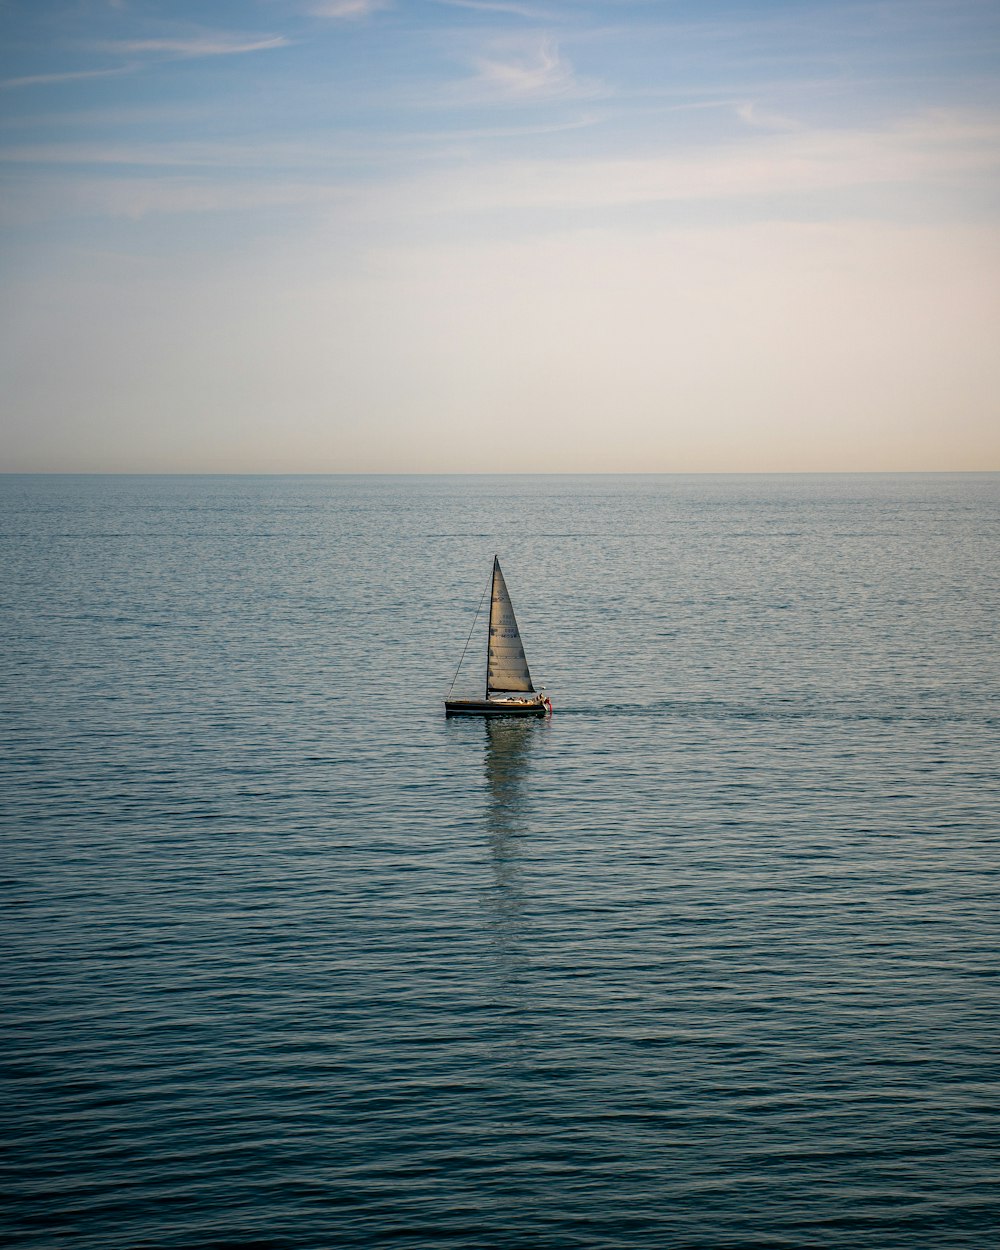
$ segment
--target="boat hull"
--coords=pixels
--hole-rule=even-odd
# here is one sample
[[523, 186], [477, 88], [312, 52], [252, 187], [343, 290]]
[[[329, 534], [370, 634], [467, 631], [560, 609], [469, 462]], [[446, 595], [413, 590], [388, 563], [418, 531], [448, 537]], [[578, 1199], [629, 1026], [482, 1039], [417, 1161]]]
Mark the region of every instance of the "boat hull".
[[505, 716], [544, 716], [547, 712], [546, 702], [541, 698], [527, 700], [449, 699], [445, 701], [445, 716], [464, 715]]

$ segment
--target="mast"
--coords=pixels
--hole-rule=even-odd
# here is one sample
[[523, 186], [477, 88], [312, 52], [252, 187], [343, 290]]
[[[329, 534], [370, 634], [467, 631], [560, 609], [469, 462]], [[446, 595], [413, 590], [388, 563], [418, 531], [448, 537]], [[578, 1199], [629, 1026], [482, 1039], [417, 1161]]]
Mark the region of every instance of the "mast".
[[485, 699], [488, 701], [490, 690], [491, 646], [493, 637], [494, 617], [494, 607], [497, 590], [497, 578], [500, 568], [497, 554], [495, 554], [492, 574], [490, 595], [491, 601], [488, 620], [486, 658]]

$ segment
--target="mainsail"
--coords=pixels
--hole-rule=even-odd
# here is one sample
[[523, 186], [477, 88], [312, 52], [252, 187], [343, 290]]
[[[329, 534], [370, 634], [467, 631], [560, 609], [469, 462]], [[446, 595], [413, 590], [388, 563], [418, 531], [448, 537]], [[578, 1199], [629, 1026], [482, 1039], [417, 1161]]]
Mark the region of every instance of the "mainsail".
[[533, 692], [533, 687], [512, 605], [497, 557], [494, 561], [489, 628], [487, 675], [487, 695], [491, 692]]

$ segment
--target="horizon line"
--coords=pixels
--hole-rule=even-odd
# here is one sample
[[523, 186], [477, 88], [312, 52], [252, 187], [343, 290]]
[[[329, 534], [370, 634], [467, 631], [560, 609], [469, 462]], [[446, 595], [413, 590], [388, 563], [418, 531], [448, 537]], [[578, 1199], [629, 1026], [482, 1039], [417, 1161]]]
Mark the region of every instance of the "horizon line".
[[694, 470], [541, 470], [504, 472], [469, 470], [432, 471], [428, 470], [332, 470], [328, 471], [260, 470], [38, 470], [0, 469], [0, 477], [266, 477], [282, 478], [323, 477], [472, 477], [495, 478], [532, 477], [640, 477], [761, 476], [913, 476], [1000, 475], [999, 467], [971, 469], [886, 469]]

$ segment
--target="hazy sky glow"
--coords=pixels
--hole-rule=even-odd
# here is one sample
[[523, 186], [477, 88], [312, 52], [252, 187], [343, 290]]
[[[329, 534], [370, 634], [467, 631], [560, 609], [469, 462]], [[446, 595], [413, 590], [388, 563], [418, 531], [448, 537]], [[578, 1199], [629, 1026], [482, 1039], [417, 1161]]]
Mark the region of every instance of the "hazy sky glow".
[[675, 0], [0, 0], [0, 171], [2, 175], [2, 462], [7, 470], [212, 471], [675, 471], [1000, 469], [1000, 7], [992, 0], [760, 0], [754, 3]]

